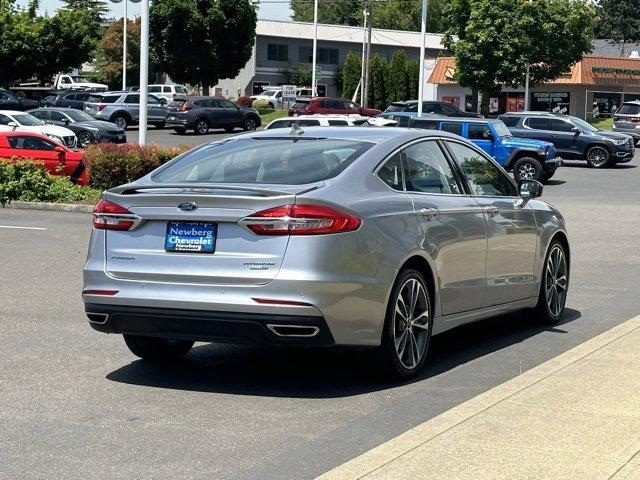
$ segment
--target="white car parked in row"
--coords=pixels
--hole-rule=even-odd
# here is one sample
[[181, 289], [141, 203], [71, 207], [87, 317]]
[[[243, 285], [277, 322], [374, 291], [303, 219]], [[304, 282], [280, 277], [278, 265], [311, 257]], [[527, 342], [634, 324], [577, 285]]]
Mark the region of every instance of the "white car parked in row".
[[157, 84], [153, 84], [148, 86], [148, 92], [158, 97], [167, 99], [168, 103], [175, 100], [186, 100], [188, 97], [187, 89], [181, 85], [171, 85]]
[[12, 130], [36, 132], [47, 136], [70, 148], [75, 148], [77, 143], [77, 138], [73, 131], [67, 128], [55, 125], [46, 124], [43, 121], [28, 113], [18, 111], [0, 110], [0, 131], [12, 131]]
[[301, 127], [307, 127], [318, 126], [322, 127], [341, 126], [355, 126], [362, 125], [385, 126], [394, 126], [397, 122], [393, 120], [371, 117], [366, 117], [358, 115], [299, 115], [301, 116], [284, 117], [274, 120], [265, 127], [265, 129], [290, 128], [294, 123]]

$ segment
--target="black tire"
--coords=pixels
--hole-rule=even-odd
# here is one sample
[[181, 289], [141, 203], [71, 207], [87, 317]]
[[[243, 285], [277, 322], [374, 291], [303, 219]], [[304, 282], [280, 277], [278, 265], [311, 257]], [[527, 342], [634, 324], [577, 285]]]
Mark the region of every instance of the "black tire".
[[133, 354], [145, 360], [157, 362], [164, 362], [176, 360], [187, 354], [193, 346], [194, 341], [141, 336], [124, 334], [123, 336], [127, 346]]
[[165, 122], [158, 122], [160, 123], [155, 123], [154, 125], [157, 129], [161, 129], [165, 128]]
[[523, 180], [539, 180], [544, 172], [540, 161], [532, 157], [522, 157], [515, 162], [512, 169], [514, 178], [518, 181]]
[[586, 158], [588, 165], [592, 168], [606, 168], [610, 163], [611, 156], [609, 151], [606, 146], [600, 145], [596, 145], [589, 148], [586, 153]]
[[95, 140], [93, 136], [90, 132], [86, 131], [81, 131], [78, 135], [77, 139], [77, 143], [80, 148], [85, 148], [89, 145], [95, 142]]
[[554, 176], [555, 172], [556, 171], [553, 171], [549, 172], [543, 172], [539, 179], [539, 181], [544, 182], [548, 181], [550, 179]]
[[230, 133], [232, 133], [235, 129], [235, 127], [229, 126], [224, 128], [225, 132]]
[[210, 126], [209, 121], [205, 118], [200, 118], [196, 120], [194, 128], [195, 132], [195, 133], [200, 135], [208, 133]]
[[[380, 353], [381, 361], [384, 372], [396, 379], [407, 379], [417, 374], [424, 365], [427, 356], [432, 333], [433, 303], [430, 297], [428, 285], [420, 272], [411, 268], [401, 271], [394, 285], [387, 307], [381, 342]], [[396, 305], [406, 304], [406, 300], [411, 301], [407, 295], [414, 284], [410, 282], [417, 282], [421, 288], [417, 297], [418, 299], [413, 310], [408, 312], [408, 318], [403, 315], [396, 309]], [[415, 316], [417, 311], [421, 327], [416, 327]], [[407, 329], [406, 317], [411, 323], [412, 327]], [[402, 295], [403, 301], [399, 302], [399, 295]], [[419, 313], [423, 311], [426, 312], [426, 316]], [[407, 348], [411, 349], [407, 353]]]
[[129, 125], [130, 121], [130, 119], [125, 115], [121, 114], [117, 114], [112, 117], [111, 117], [110, 121], [118, 126], [124, 130], [126, 130]]
[[177, 128], [172, 129], [177, 133], [181, 135], [186, 133], [186, 128], [179, 127]]
[[[533, 322], [546, 325], [554, 325], [558, 323], [562, 317], [564, 311], [569, 284], [570, 276], [569, 264], [566, 249], [562, 242], [556, 239], [550, 245], [546, 255], [540, 282], [540, 290], [537, 305], [532, 309], [525, 312], [526, 316]], [[557, 271], [555, 267], [555, 261], [550, 261], [552, 257], [557, 251], [561, 251], [562, 261]], [[564, 282], [558, 282], [558, 273], [564, 276]], [[560, 303], [554, 304], [553, 298], [556, 298]], [[553, 297], [554, 291], [556, 296]]]
[[243, 130], [248, 131], [255, 131], [258, 125], [258, 121], [253, 116], [249, 116], [244, 120], [243, 125]]

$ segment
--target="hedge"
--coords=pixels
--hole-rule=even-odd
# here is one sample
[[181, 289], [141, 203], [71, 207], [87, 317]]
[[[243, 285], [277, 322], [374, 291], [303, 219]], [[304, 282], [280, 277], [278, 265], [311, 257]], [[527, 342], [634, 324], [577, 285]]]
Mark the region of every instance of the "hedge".
[[73, 203], [95, 203], [100, 197], [101, 191], [97, 189], [75, 185], [65, 177], [50, 175], [42, 163], [27, 159], [12, 159], [8, 161], [0, 161], [0, 204], [4, 206], [14, 200]]
[[131, 182], [147, 174], [168, 161], [191, 148], [191, 146], [164, 147], [157, 145], [143, 146], [131, 144], [118, 145], [112, 144], [96, 144], [88, 147], [85, 152], [84, 161], [88, 168], [89, 182], [91, 186], [103, 190]]

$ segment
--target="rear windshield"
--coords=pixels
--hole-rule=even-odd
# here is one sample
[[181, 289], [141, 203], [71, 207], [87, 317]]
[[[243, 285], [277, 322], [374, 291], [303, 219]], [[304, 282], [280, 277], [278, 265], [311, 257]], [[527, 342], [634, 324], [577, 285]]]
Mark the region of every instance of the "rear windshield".
[[616, 112], [619, 114], [633, 115], [637, 115], [640, 114], [640, 105], [633, 105], [625, 104]]
[[175, 86], [175, 90], [177, 93], [186, 94], [187, 94], [187, 91], [185, 87], [178, 85]]
[[289, 128], [295, 123], [302, 127], [305, 126], [320, 126], [320, 121], [313, 119], [287, 119], [285, 120], [279, 120], [275, 121], [267, 127], [267, 129], [284, 128]]
[[187, 153], [175, 161], [168, 164], [153, 175], [154, 181], [162, 183], [181, 183], [185, 182], [206, 183], [279, 184], [294, 185], [312, 183], [334, 177], [341, 172], [357, 158], [374, 145], [370, 142], [346, 139], [286, 138], [235, 138], [204, 146]]
[[514, 127], [518, 124], [519, 120], [519, 117], [515, 116], [510, 116], [506, 115], [504, 116], [500, 116], [499, 119], [508, 127]]
[[88, 103], [113, 103], [119, 98], [119, 94], [118, 96], [109, 96], [95, 95], [91, 95], [87, 100]]
[[310, 102], [305, 100], [296, 100], [292, 107], [294, 109], [304, 109], [308, 108]]
[[384, 111], [387, 112], [402, 112], [406, 110], [407, 106], [403, 104], [392, 104]]
[[180, 99], [179, 100], [175, 100], [169, 103], [168, 107], [171, 108], [175, 108], [177, 109], [182, 107], [186, 102], [186, 100]]

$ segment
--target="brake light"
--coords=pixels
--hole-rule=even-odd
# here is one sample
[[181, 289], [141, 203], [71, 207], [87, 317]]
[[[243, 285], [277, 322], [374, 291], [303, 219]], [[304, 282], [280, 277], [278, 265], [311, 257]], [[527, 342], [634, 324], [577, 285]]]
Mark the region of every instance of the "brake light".
[[127, 230], [131, 229], [139, 218], [139, 217], [127, 209], [107, 200], [101, 199], [94, 208], [93, 213], [93, 228], [105, 230]]
[[107, 105], [103, 103], [99, 103], [97, 106], [97, 111], [101, 111], [105, 108], [106, 108]]
[[175, 100], [177, 96], [176, 93], [173, 93], [172, 95], [172, 99]]
[[307, 204], [285, 205], [261, 211], [239, 221], [257, 235], [316, 235], [342, 233], [357, 230], [361, 223], [361, 219], [348, 213], [320, 205]]
[[640, 123], [640, 117], [631, 117], [630, 120], [631, 122], [636, 123]]

